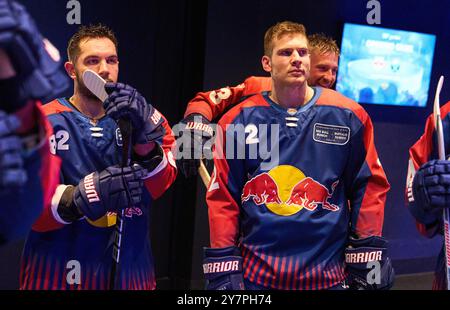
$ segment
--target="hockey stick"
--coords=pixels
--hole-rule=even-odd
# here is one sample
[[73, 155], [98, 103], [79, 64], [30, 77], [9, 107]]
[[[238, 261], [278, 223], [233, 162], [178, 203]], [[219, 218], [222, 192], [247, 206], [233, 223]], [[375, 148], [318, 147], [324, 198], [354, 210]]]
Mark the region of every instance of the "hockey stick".
[[200, 160], [200, 165], [198, 169], [198, 172], [206, 188], [207, 188], [210, 181], [210, 177], [209, 173], [204, 164], [203, 160]]
[[[439, 160], [445, 160], [445, 147], [444, 142], [443, 127], [441, 119], [440, 108], [440, 100], [439, 98], [442, 87], [443, 86], [444, 76], [441, 76], [437, 85], [434, 103], [433, 111], [433, 115], [435, 123], [435, 126], [437, 137]], [[443, 212], [444, 230], [444, 249], [446, 265], [447, 290], [450, 289], [450, 238], [449, 223], [449, 212], [448, 208], [444, 208]]]
[[[115, 223], [114, 235], [113, 252], [112, 254], [113, 262], [110, 273], [109, 289], [113, 291], [116, 287], [117, 275], [119, 267], [122, 237], [124, 229], [124, 208], [121, 212], [117, 212], [116, 225]], [[87, 88], [103, 102], [105, 101], [108, 96], [105, 87], [106, 81], [93, 71], [87, 69], [83, 74], [83, 80]], [[123, 144], [122, 153], [122, 160], [121, 164], [123, 168], [130, 164], [131, 150], [131, 141], [132, 127], [130, 121], [127, 119], [119, 119], [118, 124], [122, 137]]]

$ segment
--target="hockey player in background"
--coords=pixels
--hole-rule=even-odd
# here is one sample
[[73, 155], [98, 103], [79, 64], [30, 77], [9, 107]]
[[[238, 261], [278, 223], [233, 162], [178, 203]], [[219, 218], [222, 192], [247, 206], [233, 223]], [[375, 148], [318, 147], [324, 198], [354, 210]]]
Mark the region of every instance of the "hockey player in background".
[[[257, 93], [264, 91], [270, 91], [271, 83], [270, 77], [253, 77], [248, 78], [241, 84], [235, 87], [225, 87], [218, 90], [203, 92], [198, 93], [188, 104], [185, 114], [185, 118], [180, 123], [180, 131], [182, 135], [187, 134], [191, 139], [190, 145], [182, 145], [192, 149], [188, 152], [180, 152], [177, 158], [177, 166], [186, 178], [197, 174], [198, 169], [203, 147], [207, 140], [211, 137], [210, 122], [219, 118], [226, 111], [236, 104]], [[311, 60], [311, 68], [307, 83], [311, 86], [318, 86], [326, 88], [332, 88], [336, 80], [340, 51], [335, 41], [331, 38], [323, 34], [314, 34], [308, 36], [309, 49]], [[189, 156], [181, 156], [181, 154]]]
[[[368, 115], [360, 105], [335, 91], [319, 87], [309, 87], [307, 80], [311, 69], [306, 32], [302, 24], [283, 22], [270, 27], [264, 37], [263, 69], [271, 74], [271, 90], [248, 98], [233, 108], [222, 117], [218, 124], [214, 161], [215, 167], [207, 194], [211, 247], [205, 249], [203, 267], [208, 289], [322, 289], [388, 289], [393, 285], [394, 273], [386, 252], [387, 242], [381, 235], [382, 231], [386, 194], [390, 187], [375, 149], [372, 124]], [[374, 280], [371, 271], [374, 264], [378, 266]], [[220, 129], [224, 138], [220, 140]]]
[[[125, 230], [122, 240], [120, 267], [118, 271], [117, 289], [155, 289], [155, 280], [149, 236], [149, 217], [151, 203], [171, 185], [176, 176], [176, 167], [172, 158], [171, 149], [174, 139], [170, 128], [164, 117], [135, 89], [128, 85], [117, 83], [119, 66], [116, 38], [112, 31], [103, 25], [82, 27], [72, 37], [68, 45], [68, 61], [65, 65], [68, 75], [74, 82], [74, 93], [70, 98], [58, 98], [43, 107], [55, 131], [53, 150], [62, 160], [60, 184], [57, 188], [50, 207], [46, 208], [36, 223], [26, 242], [21, 265], [21, 289], [107, 289], [109, 284], [112, 261], [112, 238], [117, 211], [125, 210]], [[117, 121], [123, 117], [127, 117], [133, 126], [131, 165], [121, 168], [122, 141]], [[86, 69], [91, 69], [107, 81], [106, 88], [109, 96], [103, 103], [87, 89], [81, 76]], [[78, 272], [78, 276], [71, 277], [71, 271]]]
[[[446, 160], [437, 160], [438, 156], [438, 150], [433, 115], [430, 115], [427, 120], [424, 133], [416, 143], [409, 149], [409, 162], [406, 192], [406, 196], [408, 208], [416, 220], [417, 227], [421, 234], [431, 239], [436, 236], [443, 235], [443, 208], [450, 208], [450, 161]], [[445, 251], [443, 246], [438, 256], [433, 285], [433, 290], [447, 290]], [[450, 148], [449, 124], [450, 126], [450, 102], [447, 103], [441, 107], [441, 115], [443, 126], [445, 142], [445, 152], [447, 159]]]
[[63, 75], [59, 54], [49, 41], [43, 38], [33, 20], [26, 11], [24, 7], [14, 1], [6, 0], [0, 0], [0, 198], [1, 202], [0, 211], [0, 244], [19, 238], [24, 238], [41, 212], [44, 204], [49, 204], [52, 195], [56, 187], [59, 174], [59, 161], [57, 157], [51, 156], [48, 139], [52, 133], [51, 127], [42, 111], [40, 100], [45, 100], [55, 96], [68, 87], [68, 79]]

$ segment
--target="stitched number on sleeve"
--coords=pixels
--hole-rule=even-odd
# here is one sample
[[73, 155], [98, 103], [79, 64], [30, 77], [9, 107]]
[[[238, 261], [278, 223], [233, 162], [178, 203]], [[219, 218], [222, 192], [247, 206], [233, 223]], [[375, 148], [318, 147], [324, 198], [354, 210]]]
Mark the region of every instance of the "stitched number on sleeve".
[[50, 151], [52, 154], [56, 154], [56, 150], [66, 151], [69, 150], [69, 144], [67, 143], [70, 137], [68, 132], [64, 130], [59, 130], [56, 134], [52, 135], [49, 137]]
[[229, 88], [221, 88], [220, 90], [216, 91], [212, 91], [209, 96], [211, 101], [216, 105], [220, 104], [222, 101], [227, 99], [231, 96], [231, 92]]

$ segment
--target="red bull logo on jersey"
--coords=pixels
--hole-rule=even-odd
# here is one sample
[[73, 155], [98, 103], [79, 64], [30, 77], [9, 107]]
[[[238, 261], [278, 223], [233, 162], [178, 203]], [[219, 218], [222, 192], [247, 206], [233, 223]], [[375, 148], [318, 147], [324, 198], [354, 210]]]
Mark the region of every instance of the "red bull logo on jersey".
[[251, 200], [257, 205], [265, 204], [268, 209], [274, 213], [279, 215], [288, 216], [298, 213], [302, 209], [313, 211], [319, 208], [330, 211], [335, 212], [339, 210], [339, 206], [331, 203], [330, 200], [339, 181], [334, 182], [331, 187], [331, 191], [325, 186], [311, 177], [307, 177], [300, 169], [289, 165], [282, 165], [274, 168], [267, 172], [259, 174], [247, 182], [244, 186], [241, 197], [242, 203]]
[[251, 199], [258, 205], [269, 203], [281, 203], [281, 200], [278, 195], [278, 189], [277, 185], [272, 177], [267, 173], [263, 173], [249, 180], [245, 186], [241, 197], [243, 201], [247, 201]]
[[312, 178], [308, 177], [296, 184], [292, 191], [291, 195], [289, 199], [286, 203], [291, 204], [301, 205], [310, 211], [314, 211], [320, 203], [323, 209], [326, 209], [332, 211], [336, 211], [340, 208], [335, 205], [328, 202], [328, 199], [331, 198], [333, 191], [339, 181], [333, 182], [331, 194], [326, 187]]

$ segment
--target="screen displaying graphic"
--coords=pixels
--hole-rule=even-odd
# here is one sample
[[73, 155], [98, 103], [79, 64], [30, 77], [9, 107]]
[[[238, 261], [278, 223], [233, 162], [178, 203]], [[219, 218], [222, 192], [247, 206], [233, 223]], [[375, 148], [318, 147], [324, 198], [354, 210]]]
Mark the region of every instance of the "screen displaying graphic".
[[435, 35], [346, 23], [344, 27], [336, 90], [360, 103], [426, 107], [427, 101], [435, 43]]

